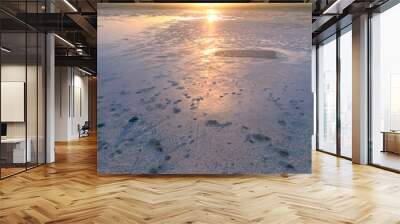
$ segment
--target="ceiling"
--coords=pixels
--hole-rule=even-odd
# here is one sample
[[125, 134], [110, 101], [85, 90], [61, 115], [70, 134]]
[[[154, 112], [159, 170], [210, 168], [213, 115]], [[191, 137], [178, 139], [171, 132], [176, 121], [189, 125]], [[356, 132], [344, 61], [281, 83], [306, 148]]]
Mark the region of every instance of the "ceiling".
[[[97, 24], [96, 0], [36, 0], [32, 1], [10, 0], [0, 0], [0, 24], [2, 32], [2, 45], [13, 50], [2, 59], [14, 62], [24, 59], [26, 55], [28, 59], [35, 57], [36, 51], [41, 50], [44, 44], [38, 44], [33, 39], [38, 33], [49, 32], [53, 32], [57, 34], [55, 41], [56, 65], [78, 66], [91, 72], [96, 74], [96, 52], [97, 34], [96, 30]], [[27, 38], [24, 37], [27, 30], [28, 32]]]

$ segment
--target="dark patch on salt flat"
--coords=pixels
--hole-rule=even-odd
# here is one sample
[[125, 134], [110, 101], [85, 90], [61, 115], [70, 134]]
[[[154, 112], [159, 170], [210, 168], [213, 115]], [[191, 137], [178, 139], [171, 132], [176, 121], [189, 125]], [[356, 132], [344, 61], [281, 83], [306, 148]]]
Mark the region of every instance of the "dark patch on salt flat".
[[272, 59], [276, 59], [282, 57], [283, 55], [282, 53], [272, 50], [220, 50], [215, 52], [215, 56], [228, 57], [246, 57], [257, 58]]
[[183, 101], [180, 99], [177, 100], [173, 102], [173, 104], [177, 104]]
[[159, 109], [163, 110], [168, 106], [166, 105], [161, 103], [157, 103], [156, 105], [155, 103], [155, 107]]
[[139, 94], [151, 91], [151, 90], [155, 89], [155, 86], [151, 86], [153, 87], [144, 88], [137, 91], [136, 94]]
[[158, 151], [161, 152], [163, 151], [163, 148], [161, 144], [160, 140], [154, 139], [153, 138], [149, 140], [148, 145], [152, 148], [153, 148]]
[[128, 95], [131, 93], [128, 91], [122, 90], [120, 93], [120, 95]]
[[233, 122], [229, 122], [221, 123], [216, 120], [207, 120], [205, 125], [208, 127], [214, 127], [223, 128], [231, 125], [232, 123]]
[[158, 174], [159, 173], [159, 169], [157, 168], [151, 168], [149, 171], [150, 174]]
[[289, 153], [287, 151], [281, 150], [278, 152], [281, 157], [288, 157], [289, 155]]
[[130, 123], [134, 123], [138, 121], [140, 119], [138, 117], [134, 116], [131, 118], [130, 118], [128, 122]]
[[177, 107], [175, 107], [174, 106], [173, 111], [175, 114], [177, 113], [180, 113], [181, 111], [181, 109]]
[[164, 74], [160, 74], [153, 77], [157, 79], [164, 78], [168, 77], [168, 76]]
[[172, 80], [171, 80], [166, 81], [172, 85], [170, 86], [178, 86], [178, 83], [177, 82]]
[[248, 127], [243, 125], [241, 128], [243, 130], [249, 130], [249, 128]]
[[188, 99], [192, 98], [191, 97], [191, 96], [187, 94], [189, 93], [187, 93], [182, 94]]
[[286, 122], [284, 120], [280, 120], [279, 119], [278, 124], [282, 126], [286, 126]]
[[265, 143], [270, 141], [271, 139], [271, 138], [265, 135], [261, 134], [248, 134], [246, 137], [246, 142], [255, 143]]
[[279, 165], [280, 165], [285, 168], [289, 170], [295, 170], [295, 167], [291, 164], [285, 161], [279, 161]]

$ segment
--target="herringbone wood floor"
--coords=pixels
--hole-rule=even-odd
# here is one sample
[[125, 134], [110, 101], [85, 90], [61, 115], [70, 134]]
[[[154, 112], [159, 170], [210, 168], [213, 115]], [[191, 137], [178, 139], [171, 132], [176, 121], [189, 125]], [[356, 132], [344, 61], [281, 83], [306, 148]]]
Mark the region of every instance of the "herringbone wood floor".
[[400, 175], [381, 170], [373, 167], [353, 165], [348, 161], [317, 152], [313, 154], [313, 175], [265, 176], [104, 176], [98, 176], [96, 172], [96, 139], [92, 137], [80, 141], [57, 145], [57, 163], [40, 167], [10, 178], [0, 181], [0, 223], [172, 223], [316, 223], [400, 223]]

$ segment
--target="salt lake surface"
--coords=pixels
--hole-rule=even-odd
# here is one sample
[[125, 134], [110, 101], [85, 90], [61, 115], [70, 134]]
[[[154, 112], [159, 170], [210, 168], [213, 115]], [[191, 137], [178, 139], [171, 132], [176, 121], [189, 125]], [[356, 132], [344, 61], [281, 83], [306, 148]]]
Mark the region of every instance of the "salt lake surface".
[[227, 4], [164, 4], [161, 8], [155, 4], [99, 4], [98, 21], [98, 171], [102, 173], [153, 174], [211, 174], [302, 173], [311, 172], [311, 146], [313, 102], [311, 91], [311, 11], [308, 5], [282, 5], [271, 7], [266, 4], [259, 4], [255, 7]]

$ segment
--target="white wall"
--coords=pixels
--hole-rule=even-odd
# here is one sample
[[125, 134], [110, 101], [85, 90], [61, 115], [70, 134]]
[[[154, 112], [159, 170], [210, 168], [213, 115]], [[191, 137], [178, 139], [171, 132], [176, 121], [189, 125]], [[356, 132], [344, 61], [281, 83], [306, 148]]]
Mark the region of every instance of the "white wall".
[[56, 67], [55, 100], [55, 141], [67, 141], [79, 138], [78, 125], [83, 125], [85, 121], [88, 121], [88, 77], [75, 68], [69, 67]]
[[[25, 82], [26, 84], [26, 70], [29, 76], [31, 74], [36, 74], [36, 67], [32, 66], [27, 66], [19, 64], [6, 64], [1, 66], [1, 81], [4, 82], [12, 82], [10, 81]], [[25, 137], [25, 130], [26, 122], [7, 122], [7, 133], [8, 137]], [[31, 107], [28, 112], [32, 111], [32, 107], [36, 107], [36, 88], [27, 88], [27, 105]], [[31, 127], [36, 130], [36, 113], [27, 113], [29, 125], [28, 123], [28, 129], [30, 129]], [[31, 80], [28, 76], [29, 81], [29, 85], [36, 85], [36, 80]], [[31, 132], [28, 130], [28, 138]], [[2, 110], [6, 110], [6, 108], [1, 108]]]
[[55, 141], [68, 141], [69, 126], [68, 121], [69, 113], [68, 109], [70, 104], [68, 103], [69, 99], [68, 90], [70, 83], [69, 68], [65, 67], [56, 67], [55, 72]]
[[71, 100], [71, 129], [70, 135], [74, 139], [79, 137], [78, 125], [82, 126], [88, 119], [88, 80], [87, 76], [82, 76], [82, 73], [76, 73], [77, 70], [75, 70], [74, 79], [72, 84], [73, 88], [71, 88], [72, 93]]
[[[25, 64], [21, 65], [15, 64], [10, 64], [6, 65], [2, 65], [1, 68], [1, 75], [2, 81], [20, 81], [25, 82], [25, 73], [26, 75], [25, 68], [26, 70]], [[28, 67], [28, 71], [31, 68], [33, 67]]]

